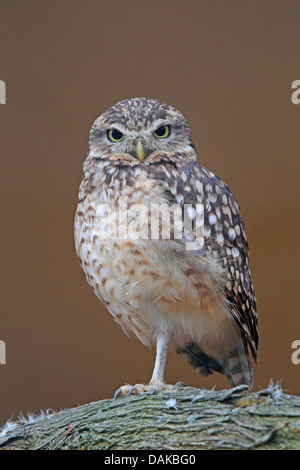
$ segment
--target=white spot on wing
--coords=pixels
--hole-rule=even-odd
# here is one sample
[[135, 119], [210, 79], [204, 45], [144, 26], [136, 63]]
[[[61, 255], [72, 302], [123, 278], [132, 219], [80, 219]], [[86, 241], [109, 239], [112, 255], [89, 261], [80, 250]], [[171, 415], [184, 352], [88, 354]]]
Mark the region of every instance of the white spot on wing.
[[231, 227], [228, 231], [229, 238], [232, 240], [234, 240], [236, 237], [236, 233], [234, 229], [232, 228]]
[[216, 240], [217, 240], [217, 243], [222, 244], [224, 243], [224, 238], [222, 233], [218, 232]]
[[217, 218], [215, 214], [210, 214], [209, 217], [209, 222], [212, 226], [213, 225], [217, 222]]
[[233, 247], [232, 250], [232, 254], [233, 258], [237, 258], [239, 255], [239, 249], [235, 247]]
[[196, 180], [196, 188], [199, 193], [203, 194], [203, 184], [198, 180]]
[[192, 221], [195, 218], [196, 214], [196, 212], [194, 208], [192, 207], [188, 207], [187, 210], [188, 216]]
[[217, 199], [217, 197], [216, 193], [210, 192], [208, 195], [208, 200], [209, 198], [210, 202], [215, 203]]

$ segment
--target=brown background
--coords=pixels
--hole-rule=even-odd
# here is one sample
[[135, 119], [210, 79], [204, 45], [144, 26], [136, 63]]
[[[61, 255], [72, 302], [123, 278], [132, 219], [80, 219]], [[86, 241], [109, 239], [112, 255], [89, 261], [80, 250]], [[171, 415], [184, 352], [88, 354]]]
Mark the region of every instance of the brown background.
[[[261, 336], [259, 365], [255, 368], [255, 390], [266, 386], [270, 379], [283, 379], [282, 386], [293, 394], [300, 394], [300, 367], [291, 362], [291, 342], [300, 337], [299, 298], [299, 189], [300, 107], [291, 103], [291, 83], [300, 77], [300, 1], [253, 0], [139, 1], [12, 0], [0, 2], [0, 77], [7, 85], [7, 105], [0, 105], [1, 191], [1, 311], [0, 339], [6, 342], [7, 365], [0, 365], [0, 424], [22, 412], [51, 408], [56, 410], [108, 397], [123, 383], [148, 382], [152, 372], [154, 352], [145, 348], [136, 340], [127, 338], [115, 324], [87, 285], [76, 258], [73, 239], [73, 220], [89, 129], [96, 117], [120, 99], [137, 96], [154, 97], [179, 108], [190, 122], [200, 161], [224, 179], [238, 199], [247, 228], [251, 254], [251, 267], [259, 307]], [[190, 385], [209, 388], [229, 386], [223, 377], [215, 375], [209, 380], [199, 376], [175, 352], [168, 355], [166, 378], [172, 384], [180, 380]]]

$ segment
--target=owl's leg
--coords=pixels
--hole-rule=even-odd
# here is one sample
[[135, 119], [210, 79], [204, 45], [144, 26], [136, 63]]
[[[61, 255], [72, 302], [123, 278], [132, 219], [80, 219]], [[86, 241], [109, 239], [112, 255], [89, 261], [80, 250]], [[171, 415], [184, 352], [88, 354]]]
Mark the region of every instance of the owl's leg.
[[156, 355], [155, 364], [151, 380], [148, 385], [157, 388], [164, 385], [164, 373], [167, 355], [168, 349], [169, 344], [171, 335], [168, 333], [162, 333], [158, 335], [156, 345]]
[[164, 373], [167, 355], [168, 347], [170, 341], [171, 335], [168, 333], [162, 333], [158, 335], [156, 345], [156, 355], [155, 364], [153, 372], [152, 377], [148, 385], [142, 384], [137, 384], [133, 386], [129, 385], [122, 386], [116, 391], [114, 396], [115, 398], [120, 395], [128, 395], [135, 394], [152, 390], [170, 390], [174, 387], [171, 385], [165, 384], [164, 379]]

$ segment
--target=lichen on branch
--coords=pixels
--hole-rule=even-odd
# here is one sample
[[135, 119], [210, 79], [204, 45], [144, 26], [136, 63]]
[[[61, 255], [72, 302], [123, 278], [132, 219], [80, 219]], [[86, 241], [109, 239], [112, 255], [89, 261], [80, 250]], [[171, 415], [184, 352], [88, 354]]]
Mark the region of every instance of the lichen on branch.
[[132, 450], [170, 450], [231, 449], [300, 449], [300, 397], [286, 395], [279, 386], [271, 383], [266, 390], [248, 393], [244, 386], [219, 391], [193, 388], [178, 384], [172, 391], [152, 392], [126, 397], [98, 401], [74, 408], [53, 412], [47, 411], [38, 416], [29, 415], [27, 419], [22, 417], [16, 422], [9, 421], [0, 431], [0, 449], [56, 450], [71, 449]]

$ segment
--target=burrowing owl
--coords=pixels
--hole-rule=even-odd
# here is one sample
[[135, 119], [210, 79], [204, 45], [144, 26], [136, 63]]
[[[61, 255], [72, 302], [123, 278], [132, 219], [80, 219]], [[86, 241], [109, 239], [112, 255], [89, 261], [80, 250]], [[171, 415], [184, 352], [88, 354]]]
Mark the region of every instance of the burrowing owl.
[[[183, 355], [198, 372], [208, 376], [214, 371], [226, 374], [231, 386], [243, 384], [252, 387], [253, 375], [247, 348], [257, 360], [258, 330], [256, 304], [248, 261], [248, 245], [244, 226], [236, 199], [221, 179], [198, 163], [189, 125], [181, 113], [169, 105], [145, 97], [120, 101], [96, 119], [90, 132], [88, 150], [84, 166], [75, 221], [75, 240], [77, 255], [87, 280], [97, 297], [103, 302], [114, 319], [127, 334], [135, 334], [144, 345], [156, 344], [156, 359], [150, 385], [123, 386], [117, 392], [123, 394], [154, 388], [168, 388], [164, 381], [164, 372], [168, 346], [171, 342], [178, 353]], [[175, 236], [174, 213], [171, 219], [174, 223], [169, 232], [162, 228], [168, 208], [175, 204], [182, 209], [182, 214], [187, 213], [194, 234], [196, 214], [203, 211], [202, 244], [193, 249], [187, 249], [187, 238], [182, 227], [182, 237]], [[161, 209], [156, 218], [151, 216], [153, 207]], [[131, 223], [135, 229], [134, 236], [127, 230]], [[156, 219], [156, 231], [151, 226]]]

